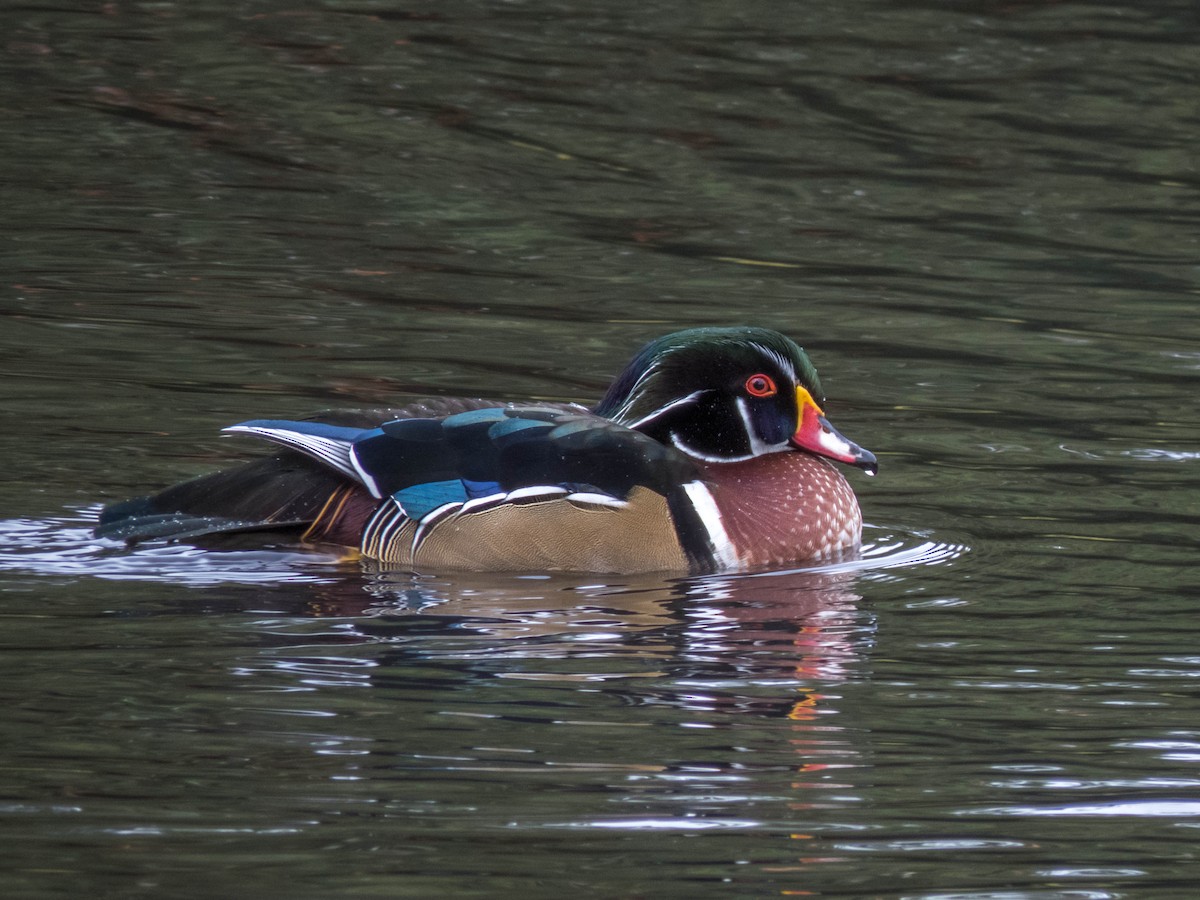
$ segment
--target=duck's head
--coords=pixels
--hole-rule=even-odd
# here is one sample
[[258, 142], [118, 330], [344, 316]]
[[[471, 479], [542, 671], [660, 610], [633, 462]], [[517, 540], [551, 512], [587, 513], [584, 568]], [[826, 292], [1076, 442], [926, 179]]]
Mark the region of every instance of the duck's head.
[[644, 433], [703, 462], [716, 463], [741, 461], [771, 453], [798, 450], [856, 466], [873, 475], [877, 468], [876, 456], [842, 436], [827, 420], [821, 406], [824, 399], [815, 369], [800, 346], [774, 330], [748, 327], [696, 328], [670, 334], [648, 344], [616, 379], [594, 412]]

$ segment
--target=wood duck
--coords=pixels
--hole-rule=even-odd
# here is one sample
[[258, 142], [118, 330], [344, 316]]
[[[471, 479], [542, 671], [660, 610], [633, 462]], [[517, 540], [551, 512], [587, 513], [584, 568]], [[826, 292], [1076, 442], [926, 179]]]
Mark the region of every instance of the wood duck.
[[800, 346], [778, 332], [758, 327], [688, 329], [662, 337], [643, 348], [591, 410], [572, 404], [501, 404], [480, 400], [430, 400], [387, 411], [328, 414], [320, 421], [252, 420], [223, 429], [283, 445], [279, 454], [189, 481], [152, 495], [108, 506], [101, 513], [96, 535], [132, 543], [159, 538], [190, 540], [246, 532], [291, 530], [305, 541], [354, 547], [366, 557], [404, 569], [707, 573], [827, 559], [854, 552], [861, 539], [861, 513], [854, 493], [831, 459], [876, 473], [876, 457], [845, 438], [826, 421], [817, 373]]

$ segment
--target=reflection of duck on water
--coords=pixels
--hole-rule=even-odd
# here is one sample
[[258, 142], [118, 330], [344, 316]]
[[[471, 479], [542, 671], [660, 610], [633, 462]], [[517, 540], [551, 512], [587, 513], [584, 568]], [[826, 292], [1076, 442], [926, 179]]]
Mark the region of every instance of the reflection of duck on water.
[[[467, 573], [435, 577], [385, 571], [368, 564], [369, 581], [347, 580], [309, 587], [308, 615], [346, 619], [338, 640], [396, 641], [418, 657], [443, 646], [439, 638], [448, 639], [476, 663], [509, 667], [504, 658], [569, 658], [578, 655], [627, 657], [634, 650], [638, 667], [662, 665], [674, 684], [693, 681], [711, 687], [726, 680], [774, 683], [841, 681], [862, 651], [863, 624], [852, 573], [815, 570], [755, 576], [728, 575], [666, 580], [649, 575], [598, 579], [566, 574], [541, 577]], [[794, 693], [771, 688], [755, 706], [757, 713], [787, 715], [798, 701]], [[481, 658], [469, 649], [474, 637], [487, 639], [488, 652]], [[659, 677], [663, 672], [642, 671], [637, 675], [612, 673], [614, 677]], [[679, 693], [697, 700], [712, 693], [706, 689]]]

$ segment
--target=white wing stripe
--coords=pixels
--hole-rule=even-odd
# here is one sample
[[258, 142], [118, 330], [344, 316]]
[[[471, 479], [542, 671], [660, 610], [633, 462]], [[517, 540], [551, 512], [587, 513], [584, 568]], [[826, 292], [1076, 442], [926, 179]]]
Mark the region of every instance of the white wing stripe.
[[374, 477], [361, 466], [355, 449], [352, 444], [348, 449], [348, 462], [352, 467], [351, 477], [353, 477], [365, 486], [374, 497], [382, 500], [383, 494]]
[[254, 435], [297, 450], [324, 463], [355, 480], [361, 480], [360, 475], [352, 463], [352, 446], [349, 442], [280, 429], [237, 425], [221, 429], [226, 433], [241, 433]]

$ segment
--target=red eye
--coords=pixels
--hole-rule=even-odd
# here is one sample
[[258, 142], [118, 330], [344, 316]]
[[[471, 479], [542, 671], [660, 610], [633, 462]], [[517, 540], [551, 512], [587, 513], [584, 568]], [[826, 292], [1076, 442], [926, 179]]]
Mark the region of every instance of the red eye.
[[760, 373], [750, 376], [745, 383], [745, 389], [751, 395], [759, 398], [772, 396], [777, 393], [777, 388], [773, 379], [769, 376], [765, 374]]

